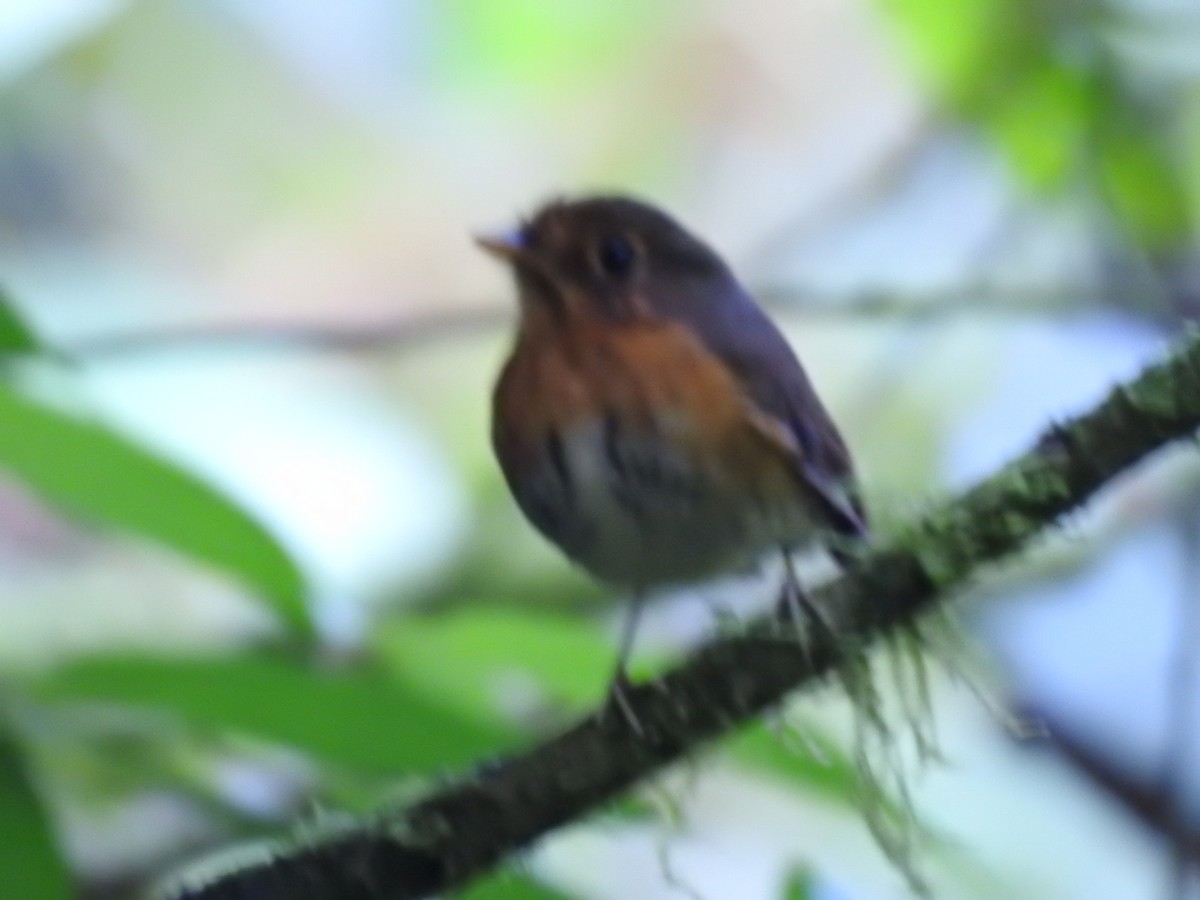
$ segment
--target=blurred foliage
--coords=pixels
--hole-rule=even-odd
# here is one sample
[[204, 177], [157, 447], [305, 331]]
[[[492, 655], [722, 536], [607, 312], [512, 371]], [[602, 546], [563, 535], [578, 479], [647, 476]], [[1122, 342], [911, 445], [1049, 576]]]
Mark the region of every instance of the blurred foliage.
[[806, 872], [797, 872], [789, 877], [782, 900], [812, 900], [812, 877]]
[[45, 497], [81, 516], [157, 539], [180, 552], [235, 574], [260, 591], [291, 626], [306, 635], [311, 633], [302, 575], [278, 541], [235, 503], [193, 475], [103, 425], [42, 405], [11, 387], [0, 386], [0, 466]]
[[1016, 171], [1032, 189], [1043, 193], [1078, 187], [1081, 176], [1090, 183], [1132, 235], [1148, 249], [1166, 253], [1179, 250], [1197, 213], [1196, 200], [1183, 189], [1200, 171], [1200, 143], [1180, 148], [1180, 124], [1171, 118], [1178, 105], [1169, 91], [1145, 89], [1111, 44], [1122, 24], [1106, 5], [1059, 0], [964, 0], [950, 4], [936, 0], [879, 0], [882, 7], [898, 25], [917, 68], [931, 81], [951, 114], [978, 123], [1007, 156]]
[[478, 75], [493, 83], [520, 84], [542, 90], [563, 91], [610, 70], [622, 53], [628, 53], [632, 43], [648, 39], [672, 9], [668, 0], [645, 2], [634, 0], [580, 0], [565, 5], [529, 0], [454, 0], [444, 5], [455, 26], [448, 56], [449, 72], [454, 77]]
[[0, 359], [7, 354], [35, 352], [38, 348], [35, 338], [15, 310], [2, 289], [0, 289]]
[[29, 778], [28, 761], [0, 723], [0, 836], [0, 870], [6, 896], [55, 900], [73, 896], [69, 877], [58, 856], [57, 840], [50, 823], [48, 813]]
[[842, 750], [813, 725], [788, 725], [775, 729], [757, 723], [726, 742], [722, 749], [735, 760], [753, 769], [769, 772], [783, 778], [809, 795], [843, 803], [849, 798], [858, 798], [861, 793], [858, 773], [853, 763]]
[[[290, 663], [243, 656], [203, 660], [139, 657], [87, 660], [61, 668], [35, 684], [36, 695], [44, 701], [134, 705], [170, 711], [191, 724], [220, 733], [245, 735], [302, 749], [316, 759], [370, 773], [432, 773], [448, 767], [462, 766], [479, 756], [494, 753], [514, 744], [514, 734], [500, 727], [457, 717], [442, 705], [431, 703], [399, 681], [366, 672], [316, 671]], [[316, 711], [311, 714], [298, 714], [298, 710]]]
[[566, 900], [565, 896], [523, 876], [509, 871], [501, 871], [474, 884], [459, 895], [464, 900]]
[[[550, 693], [551, 702], [584, 709], [601, 695], [611, 672], [612, 646], [586, 621], [561, 617], [545, 612], [477, 608], [431, 619], [408, 620], [382, 630], [379, 637], [382, 656], [400, 676], [425, 686], [444, 702], [477, 716], [494, 716], [497, 699], [490, 692], [506, 672], [522, 671]], [[447, 658], [458, 661], [454, 668], [439, 664]]]

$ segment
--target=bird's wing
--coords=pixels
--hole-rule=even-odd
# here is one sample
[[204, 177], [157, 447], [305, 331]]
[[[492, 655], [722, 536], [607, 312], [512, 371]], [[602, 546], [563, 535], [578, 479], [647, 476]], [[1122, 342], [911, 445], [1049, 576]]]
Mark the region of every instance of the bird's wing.
[[850, 536], [864, 536], [868, 530], [867, 514], [859, 492], [849, 451], [830, 415], [823, 406], [790, 345], [766, 314], [746, 295], [726, 296], [721, 303], [704, 304], [693, 297], [671, 305], [670, 317], [684, 321], [700, 337], [707, 349], [728, 365], [742, 385], [750, 402], [765, 416], [782, 424], [796, 442], [799, 473], [830, 514], [831, 521], [837, 531]]

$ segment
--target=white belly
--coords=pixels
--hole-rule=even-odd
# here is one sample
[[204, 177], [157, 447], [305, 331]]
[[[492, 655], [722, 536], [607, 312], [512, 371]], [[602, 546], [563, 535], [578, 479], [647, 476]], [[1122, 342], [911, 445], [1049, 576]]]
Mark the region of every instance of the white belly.
[[803, 543], [814, 535], [813, 522], [795, 496], [752, 501], [742, 493], [733, 492], [718, 472], [700, 470], [686, 460], [664, 451], [660, 441], [631, 442], [624, 437], [618, 449], [599, 423], [563, 436], [564, 459], [572, 487], [569, 510], [562, 510], [577, 524], [571, 539], [562, 542], [565, 552], [602, 581], [639, 588], [690, 582], [743, 568], [770, 550]]

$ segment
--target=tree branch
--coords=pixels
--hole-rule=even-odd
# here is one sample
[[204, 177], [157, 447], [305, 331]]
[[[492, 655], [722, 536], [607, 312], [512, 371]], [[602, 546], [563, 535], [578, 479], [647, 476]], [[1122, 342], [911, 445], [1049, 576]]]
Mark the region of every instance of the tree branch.
[[1192, 336], [1180, 351], [1114, 390], [1091, 412], [1049, 429], [1033, 448], [972, 489], [913, 524], [902, 536], [863, 555], [837, 580], [812, 595], [827, 613], [839, 637], [817, 628], [802, 648], [792, 626], [770, 617], [753, 622], [742, 635], [713, 640], [672, 671], [632, 692], [631, 701], [645, 734], [635, 735], [620, 716], [586, 718], [564, 733], [520, 755], [486, 765], [407, 807], [383, 812], [372, 821], [286, 849], [267, 862], [231, 873], [208, 885], [174, 892], [175, 900], [397, 900], [426, 897], [463, 884], [560, 825], [580, 817], [657, 770], [780, 702], [788, 693], [829, 673], [848, 640], [866, 640], [907, 622], [985, 565], [1014, 553], [1125, 470], [1165, 444], [1192, 435], [1200, 425], [1200, 337]]
[[[496, 303], [388, 319], [365, 324], [347, 325], [333, 322], [249, 321], [208, 324], [186, 324], [84, 337], [65, 342], [55, 349], [65, 360], [81, 364], [141, 356], [193, 351], [302, 352], [357, 354], [396, 353], [414, 345], [499, 330], [512, 322], [513, 314], [508, 305]], [[880, 287], [845, 293], [788, 285], [761, 285], [754, 290], [755, 298], [778, 315], [833, 320], [877, 319], [914, 320], [961, 312], [1001, 318], [1024, 315], [1065, 315], [1092, 308], [1106, 299], [1100, 287], [1083, 283], [1041, 287], [1003, 288], [982, 282], [909, 292]]]

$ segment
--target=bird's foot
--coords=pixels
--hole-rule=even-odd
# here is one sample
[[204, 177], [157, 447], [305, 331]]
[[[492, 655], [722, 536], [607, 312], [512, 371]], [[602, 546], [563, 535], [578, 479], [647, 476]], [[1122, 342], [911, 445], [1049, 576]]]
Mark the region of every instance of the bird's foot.
[[626, 722], [631, 730], [639, 737], [645, 737], [644, 728], [632, 705], [630, 695], [634, 687], [627, 674], [623, 671], [618, 671], [614, 676], [610, 684], [607, 698], [603, 707], [599, 713], [599, 720], [603, 723], [610, 720], [613, 715], [618, 715]]
[[[796, 580], [789, 578], [784, 584], [776, 611], [777, 616], [789, 623], [796, 629], [797, 636], [807, 652], [814, 638], [813, 630], [819, 628], [837, 645], [838, 639], [837, 630], [833, 622], [823, 609], [807, 594]], [[802, 628], [802, 624], [806, 621], [812, 624], [807, 628]]]

